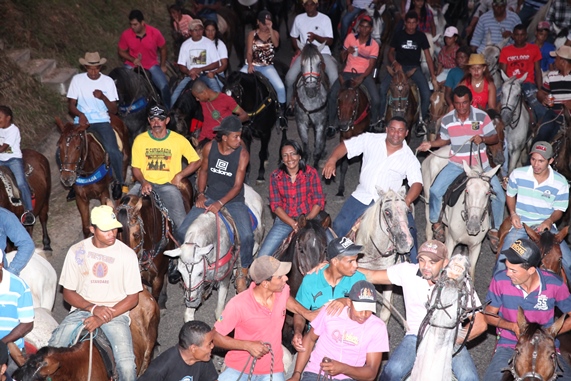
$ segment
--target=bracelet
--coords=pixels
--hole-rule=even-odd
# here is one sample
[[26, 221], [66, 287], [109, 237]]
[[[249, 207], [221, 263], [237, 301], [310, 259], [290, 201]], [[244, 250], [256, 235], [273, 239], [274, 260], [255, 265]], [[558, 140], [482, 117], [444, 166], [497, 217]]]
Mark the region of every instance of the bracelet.
[[219, 202], [222, 207], [224, 206], [224, 203], [223, 203], [219, 200], [216, 201]]
[[300, 371], [294, 371], [292, 374], [292, 376], [296, 374], [297, 373], [299, 373], [301, 377], [302, 372]]
[[93, 316], [93, 313], [94, 309], [98, 306], [95, 304], [94, 304], [91, 309], [90, 312]]
[[203, 191], [201, 191], [197, 193], [197, 197], [201, 195], [205, 195], [205, 192]]
[[516, 216], [517, 216], [519, 215], [515, 212], [511, 213], [510, 214], [511, 217]]

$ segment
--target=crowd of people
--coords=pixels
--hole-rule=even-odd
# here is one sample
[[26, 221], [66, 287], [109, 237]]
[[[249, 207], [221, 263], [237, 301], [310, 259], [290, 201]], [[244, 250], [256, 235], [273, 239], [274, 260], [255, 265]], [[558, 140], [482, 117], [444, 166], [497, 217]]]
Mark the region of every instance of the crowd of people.
[[[169, 7], [175, 40], [179, 45], [177, 64], [184, 78], [171, 94], [165, 74], [168, 57], [166, 40], [158, 29], [147, 24], [142, 12], [134, 9], [128, 16], [130, 27], [120, 37], [116, 50], [127, 68], [141, 67], [149, 71], [163, 102], [148, 109], [148, 129], [134, 138], [131, 167], [135, 182], [129, 194], [158, 194], [174, 224], [176, 240], [183, 243], [187, 229], [200, 214], [226, 209], [235, 223], [240, 242], [235, 297], [231, 299], [213, 328], [200, 321], [186, 322], [180, 330], [178, 344], [155, 359], [139, 380], [253, 381], [285, 380], [281, 335], [287, 310], [294, 314], [292, 344], [298, 353], [290, 381], [316, 381], [322, 373], [337, 380], [402, 380], [413, 368], [420, 325], [427, 313], [428, 299], [451, 255], [444, 244], [445, 226], [442, 220], [442, 199], [449, 185], [463, 172], [462, 162], [480, 162], [484, 170], [490, 169], [485, 147], [500, 141], [487, 111], [499, 109], [498, 92], [483, 52], [487, 38], [496, 45], [509, 38], [499, 57], [499, 66], [509, 76], [526, 77], [521, 89], [537, 120], [548, 121], [532, 141], [529, 164], [510, 173], [505, 191], [497, 177], [492, 177], [492, 229], [487, 233], [494, 252], [498, 250], [500, 229], [506, 210], [511, 228], [504, 240], [484, 304], [477, 295], [469, 307], [479, 311], [459, 327], [458, 343], [473, 340], [495, 325], [499, 340], [484, 380], [500, 380], [520, 334], [517, 324], [517, 307], [523, 308], [527, 320], [549, 326], [555, 319], [555, 306], [564, 314], [571, 314], [571, 294], [561, 277], [540, 268], [542, 254], [527, 236], [522, 224], [554, 232], [569, 203], [569, 182], [551, 167], [554, 160], [553, 140], [564, 110], [571, 108], [571, 46], [554, 47], [550, 41], [561, 27], [571, 25], [570, 0], [556, 0], [545, 20], [537, 24], [534, 43], [529, 43], [525, 25], [544, 0], [528, 0], [511, 5], [504, 0], [485, 2], [463, 34], [453, 25], [444, 30], [444, 46], [433, 61], [426, 33], [435, 33], [434, 16], [424, 0], [403, 0], [401, 19], [389, 44], [388, 61], [392, 71], [407, 71], [419, 90], [421, 118], [427, 122], [431, 87], [420, 69], [421, 53], [425, 55], [431, 83], [445, 83], [448, 111], [442, 118], [437, 140], [422, 142], [417, 149], [422, 152], [449, 145], [453, 154], [430, 188], [430, 216], [434, 238], [418, 245], [412, 212], [407, 217], [414, 242], [409, 261], [383, 270], [360, 269], [358, 259], [364, 249], [346, 237], [365, 210], [379, 199], [379, 190], [397, 190], [407, 182], [406, 205], [411, 208], [424, 187], [420, 163], [405, 140], [411, 128], [401, 116], [385, 121], [390, 73], [377, 84], [373, 75], [380, 52], [379, 43], [371, 38], [372, 18], [361, 17], [354, 32], [348, 29], [354, 16], [369, 5], [361, 1], [347, 1], [347, 12], [341, 23], [341, 73], [334, 57], [333, 30], [330, 18], [317, 10], [318, 0], [303, 0], [303, 12], [295, 18], [290, 34], [294, 55], [284, 83], [273, 66], [281, 35], [273, 28], [272, 16], [266, 9], [257, 15], [256, 27], [247, 35], [245, 72], [263, 74], [275, 89], [283, 124], [294, 95], [293, 86], [301, 71], [300, 50], [308, 42], [319, 46], [331, 88], [329, 99], [330, 132], [335, 132], [335, 103], [341, 80], [364, 86], [371, 100], [371, 131], [386, 129], [385, 133], [368, 132], [337, 144], [321, 171], [307, 164], [299, 142], [285, 139], [279, 147], [279, 167], [270, 175], [269, 206], [276, 218], [258, 253], [254, 252], [253, 230], [244, 197], [244, 183], [250, 156], [241, 139], [243, 124], [250, 117], [234, 100], [221, 92], [229, 53], [219, 35], [215, 12], [220, 2], [198, 0], [194, 19], [176, 5]], [[136, 252], [115, 238], [122, 226], [109, 205], [92, 208], [90, 232], [94, 235], [70, 247], [60, 277], [64, 299], [72, 309], [53, 334], [49, 345], [66, 347], [80, 322], [91, 332], [101, 327], [111, 343], [120, 381], [138, 379], [129, 326], [129, 313], [137, 304], [142, 287]], [[32, 255], [33, 243], [22, 225], [34, 225], [32, 195], [24, 174], [19, 131], [10, 107], [0, 105], [0, 165], [10, 167], [18, 187], [25, 212], [19, 217], [0, 207], [0, 300], [0, 378], [8, 379], [16, 364], [7, 358], [4, 342], [23, 348], [23, 337], [32, 329], [34, 316], [30, 288], [18, 276]], [[357, 190], [346, 200], [328, 233], [326, 263], [305, 276], [296, 295], [291, 295], [287, 281], [292, 265], [271, 256], [289, 235], [298, 231], [298, 217], [314, 219], [327, 208], [320, 178], [330, 179], [336, 172], [336, 162], [343, 157], [364, 156]], [[75, 124], [95, 134], [108, 153], [113, 175], [112, 195], [117, 201], [123, 194], [122, 159], [111, 124], [111, 115], [117, 113], [118, 94], [113, 80], [100, 71], [107, 60], [97, 52], [88, 52], [79, 61], [86, 71], [73, 77], [68, 94], [68, 108]], [[386, 324], [376, 315], [377, 296], [374, 285], [402, 286], [409, 326], [404, 339], [381, 368], [383, 354], [390, 352]], [[170, 110], [189, 83], [205, 117], [199, 139], [200, 155], [185, 137], [167, 128]], [[481, 379], [465, 346], [452, 359], [452, 370], [459, 381]], [[184, 208], [181, 181], [195, 174], [196, 203], [187, 215]], [[225, 371], [218, 376], [210, 359], [213, 346], [227, 350]], [[571, 275], [571, 249], [562, 241], [562, 267], [568, 279]], [[8, 237], [19, 252], [9, 266], [5, 256]], [[562, 379], [571, 379], [571, 367], [561, 358]], [[240, 370], [252, 357], [251, 376]], [[469, 45], [462, 44], [464, 34], [472, 35]], [[565, 323], [560, 333], [571, 330], [571, 323]]]

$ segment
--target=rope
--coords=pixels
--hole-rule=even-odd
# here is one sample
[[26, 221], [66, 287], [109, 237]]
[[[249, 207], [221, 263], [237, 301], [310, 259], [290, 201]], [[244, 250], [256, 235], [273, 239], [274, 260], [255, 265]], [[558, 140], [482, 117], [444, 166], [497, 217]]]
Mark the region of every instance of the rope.
[[[460, 146], [456, 153], [455, 153], [451, 155], [447, 155], [445, 156], [436, 154], [434, 150], [428, 149], [427, 152], [428, 152], [435, 156], [439, 158], [445, 159], [449, 159], [457, 155], [461, 149], [462, 148], [468, 143], [471, 143], [471, 139], [468, 139]], [[415, 156], [418, 156], [418, 147], [415, 151]]]
[[[240, 380], [246, 369], [251, 359], [252, 360], [253, 359], [249, 370], [248, 377], [247, 381], [251, 381], [251, 380], [257, 359], [254, 356], [250, 355], [247, 360], [241, 372], [236, 381], [240, 381]], [[269, 381], [273, 381], [274, 357], [274, 353], [270, 342], [262, 342], [263, 345], [267, 346], [271, 355], [270, 372], [270, 376]]]
[[[89, 350], [88, 371], [88, 376], [87, 381], [91, 381], [92, 370], [93, 354], [93, 340], [94, 336], [92, 331], [89, 334]], [[72, 341], [72, 345], [75, 345], [78, 341], [81, 334], [85, 326], [82, 322], [75, 328], [74, 332], [78, 331], [73, 342]], [[85, 337], [81, 340], [85, 339]]]

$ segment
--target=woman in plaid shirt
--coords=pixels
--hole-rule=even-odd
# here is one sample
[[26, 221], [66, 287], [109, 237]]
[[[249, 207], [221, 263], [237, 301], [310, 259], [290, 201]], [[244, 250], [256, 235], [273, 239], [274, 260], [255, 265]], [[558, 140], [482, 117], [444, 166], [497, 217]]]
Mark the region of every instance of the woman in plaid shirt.
[[325, 199], [317, 170], [306, 164], [303, 158], [303, 152], [298, 142], [291, 140], [286, 140], [281, 143], [279, 166], [270, 176], [270, 208], [276, 216], [274, 224], [265, 239], [259, 252], [258, 256], [265, 256], [272, 255], [292, 230], [298, 231], [297, 217], [304, 214], [308, 220], [316, 217], [320, 211], [324, 209]]

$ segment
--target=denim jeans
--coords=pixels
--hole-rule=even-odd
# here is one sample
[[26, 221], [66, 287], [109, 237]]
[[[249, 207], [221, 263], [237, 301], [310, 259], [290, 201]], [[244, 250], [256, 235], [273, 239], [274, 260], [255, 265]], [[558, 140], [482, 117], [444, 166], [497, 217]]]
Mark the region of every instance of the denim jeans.
[[[120, 381], [133, 381], [137, 380], [135, 359], [131, 334], [129, 326], [131, 321], [128, 316], [121, 315], [114, 318], [109, 322], [104, 324], [100, 327], [107, 337], [111, 345], [115, 359], [118, 376]], [[59, 326], [54, 331], [49, 342], [49, 346], [62, 347], [67, 347], [75, 340], [76, 330], [80, 328], [84, 320], [92, 315], [86, 311], [76, 310], [66, 316]]]
[[[420, 66], [403, 66], [402, 68], [405, 73], [410, 70], [417, 69], [411, 77], [412, 81], [417, 85], [420, 95], [421, 111], [424, 122], [427, 120], [431, 94], [429, 86], [425, 76], [423, 74]], [[387, 103], [387, 93], [389, 89], [392, 78], [388, 73], [383, 79], [380, 86], [380, 97], [381, 101], [380, 106], [381, 119], [383, 119], [386, 111]]]
[[[303, 372], [301, 376], [301, 380], [299, 381], [317, 381], [325, 379], [329, 379], [322, 374], [320, 375], [310, 372]], [[343, 379], [335, 379], [335, 381], [345, 381], [354, 380], [350, 378], [345, 378]]]
[[121, 185], [124, 183], [123, 174], [123, 153], [119, 149], [116, 136], [110, 123], [107, 122], [103, 123], [91, 123], [86, 131], [95, 133], [109, 156], [110, 163], [112, 170], [114, 179]]
[[[508, 249], [512, 243], [521, 238], [529, 238], [524, 228], [518, 229], [512, 227], [506, 236], [502, 247], [501, 251]], [[560, 244], [562, 255], [562, 266], [566, 275], [568, 279], [571, 279], [571, 250], [564, 239]], [[494, 268], [493, 275], [498, 271], [502, 271], [506, 269], [505, 260], [506, 259], [505, 255], [500, 252], [498, 255], [498, 259]], [[559, 232], [558, 231], [555, 226], [552, 226], [550, 231], [555, 234]]]
[[9, 168], [11, 170], [21, 194], [21, 199], [23, 203], [26, 210], [32, 211], [33, 209], [31, 196], [31, 192], [26, 178], [23, 159], [21, 158], [12, 158], [5, 161], [0, 161], [0, 166], [4, 166]]
[[[173, 222], [175, 231], [183, 223], [186, 213], [181, 192], [176, 186], [170, 183], [159, 184], [149, 183], [152, 185], [152, 189], [158, 194], [162, 202], [168, 211], [169, 216]], [[140, 196], [141, 185], [138, 181], [129, 191], [129, 194]]]
[[341, 33], [340, 37], [344, 40], [346, 38], [350, 25], [353, 20], [362, 10], [363, 9], [359, 8], [353, 7], [353, 11], [347, 11], [344, 15], [341, 21]]
[[[379, 381], [401, 381], [412, 370], [416, 356], [417, 335], [405, 335], [400, 344], [391, 355], [380, 376]], [[479, 381], [477, 370], [473, 361], [465, 346], [457, 355], [452, 358], [452, 370], [458, 381]]]
[[[448, 188], [459, 175], [464, 172], [463, 168], [455, 164], [450, 162], [442, 170], [438, 175], [430, 188], [429, 211], [429, 219], [432, 224], [438, 222], [442, 206], [442, 199]], [[494, 223], [493, 229], [498, 229], [503, 221], [505, 200], [505, 194], [497, 176], [493, 176], [490, 182], [493, 189], [496, 194], [491, 196], [492, 208]], [[490, 170], [490, 166], [484, 169], [486, 171]]]
[[[218, 377], [218, 381], [248, 381], [248, 372], [244, 372], [240, 378], [240, 371], [227, 367]], [[264, 374], [262, 375], [252, 375], [250, 381], [270, 381], [270, 374]], [[284, 375], [283, 371], [279, 373], [273, 373], [272, 381], [285, 381]]]
[[[245, 203], [237, 202], [232, 202], [225, 205], [226, 208], [233, 219], [237, 228], [240, 241], [240, 248], [241, 268], [248, 268], [252, 262], [253, 258], [254, 239], [249, 210]], [[178, 226], [176, 239], [182, 244], [185, 239], [186, 233], [188, 229], [197, 217], [205, 211], [203, 208], [193, 207], [184, 219], [181, 225]], [[209, 198], [207, 198], [206, 204], [207, 206], [216, 201]], [[258, 221], [258, 223], [262, 223], [262, 221]]]
[[[178, 98], [188, 84], [192, 79], [186, 75], [179, 83], [173, 92], [171, 98], [171, 103], [170, 107], [173, 108]], [[211, 89], [216, 92], [221, 92], [222, 88], [219, 81], [215, 78], [209, 78], [206, 74], [202, 74], [197, 78], [202, 81]]]
[[291, 226], [282, 221], [279, 217], [276, 217], [274, 223], [274, 224], [265, 238], [258, 253], [258, 257], [265, 256], [272, 256], [279, 247], [285, 238], [290, 234], [292, 230]]
[[[370, 75], [366, 77], [362, 83], [366, 88], [369, 95], [371, 105], [370, 106], [371, 124], [378, 122], [379, 118], [380, 103], [381, 103], [378, 90], [373, 78]], [[329, 125], [337, 126], [337, 100], [340, 88], [340, 83], [338, 79], [332, 86], [329, 93], [328, 104], [328, 111]], [[355, 73], [343, 72], [342, 76], [345, 81], [348, 81], [360, 75], [361, 74]]]
[[534, 8], [536, 7], [531, 6], [525, 2], [524, 2], [523, 6], [522, 6], [518, 15], [520, 19], [522, 24], [527, 28], [533, 17], [537, 13], [539, 9]]
[[9, 239], [17, 249], [17, 253], [9, 266], [5, 255], [3, 255], [3, 264], [5, 269], [18, 276], [20, 273], [28, 263], [34, 253], [34, 243], [31, 237], [22, 224], [18, 216], [15, 215], [7, 209], [0, 208], [0, 252], [5, 252], [6, 250], [7, 240]]
[[[508, 362], [513, 357], [514, 351], [513, 349], [505, 347], [497, 347], [488, 367], [483, 380], [486, 381], [500, 381], [505, 373], [501, 370], [509, 366]], [[558, 361], [561, 366], [563, 372], [562, 376], [557, 378], [558, 381], [567, 381], [571, 380], [571, 368], [567, 362], [567, 361], [562, 358], [561, 354], [558, 354]]]
[[528, 104], [532, 109], [535, 115], [536, 121], [540, 122], [543, 118], [546, 112], [547, 112], [547, 108], [541, 104], [538, 100], [536, 96], [538, 90], [535, 84], [528, 82], [524, 82], [521, 86], [523, 92], [526, 100]]
[[161, 98], [164, 106], [170, 109], [171, 101], [171, 96], [169, 84], [166, 76], [159, 65], [153, 65], [149, 70], [153, 82], [160, 92]]
[[[301, 54], [294, 60], [286, 75], [285, 82], [287, 91], [286, 97], [287, 95], [286, 101], [287, 105], [291, 103], [293, 96], [294, 89], [294, 85], [297, 80], [298, 76], [301, 72]], [[329, 54], [322, 54], [325, 65], [325, 71], [328, 77], [330, 84], [333, 84], [338, 78], [338, 71], [337, 64], [334, 58]]]
[[[254, 66], [254, 70], [260, 73], [265, 77], [266, 77], [273, 87], [276, 92], [278, 98], [278, 102], [281, 104], [286, 102], [286, 92], [285, 87], [274, 66], [273, 65], [259, 66]], [[247, 64], [242, 67], [240, 71], [243, 73], [248, 73], [248, 66]]]

